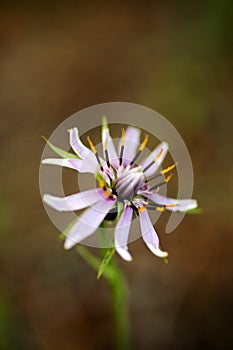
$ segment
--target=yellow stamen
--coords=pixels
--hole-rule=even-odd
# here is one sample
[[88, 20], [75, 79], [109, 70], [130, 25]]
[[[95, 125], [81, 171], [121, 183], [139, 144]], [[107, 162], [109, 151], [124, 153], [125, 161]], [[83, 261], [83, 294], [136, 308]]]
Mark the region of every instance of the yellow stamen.
[[145, 210], [145, 206], [141, 206], [143, 207], [139, 207], [138, 210], [139, 213], [143, 212]]
[[94, 154], [98, 153], [97, 152], [94, 145], [89, 136], [88, 135], [87, 140], [88, 142], [90, 147]]
[[165, 169], [164, 168], [161, 172], [160, 170], [160, 174], [165, 174], [170, 171], [176, 167], [177, 163], [174, 164], [170, 166]]
[[157, 156], [155, 157], [154, 162], [155, 162], [159, 159], [163, 152], [163, 151], [162, 147], [161, 149]]
[[123, 127], [122, 131], [122, 135], [121, 146], [124, 146], [125, 142], [125, 131]]
[[172, 172], [165, 180], [166, 183], [168, 183], [171, 179], [173, 175]]
[[111, 193], [105, 188], [103, 189], [104, 193], [104, 194], [107, 198], [111, 196]]
[[148, 141], [149, 137], [149, 135], [146, 135], [142, 143], [139, 148], [139, 151], [142, 151], [145, 147]]
[[162, 212], [163, 212], [167, 209], [164, 207], [156, 207], [156, 210]]
[[100, 187], [103, 188], [105, 187], [105, 183], [104, 178], [103, 180], [102, 178], [98, 180], [99, 184]]
[[166, 204], [165, 207], [174, 207], [178, 205], [174, 203], [175, 204]]
[[177, 205], [178, 204], [168, 204], [162, 207], [156, 207], [156, 210], [162, 212], [166, 211], [166, 208], [171, 207], [173, 207]]

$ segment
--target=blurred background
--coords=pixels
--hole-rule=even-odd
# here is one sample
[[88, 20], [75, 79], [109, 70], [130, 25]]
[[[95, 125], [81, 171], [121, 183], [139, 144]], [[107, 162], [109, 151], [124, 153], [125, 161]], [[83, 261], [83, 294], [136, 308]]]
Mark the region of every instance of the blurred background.
[[42, 1], [1, 1], [0, 22], [0, 143], [1, 147], [0, 230], [0, 350], [114, 349], [114, 343], [111, 307], [105, 280], [97, 281], [95, 272], [73, 251], [64, 251], [56, 229], [50, 221], [43, 207], [39, 193], [38, 171], [44, 143], [40, 135], [48, 136], [64, 119], [81, 109], [97, 103], [116, 101], [139, 103], [156, 110], [167, 118], [177, 128], [187, 145], [193, 162], [195, 177], [194, 198], [198, 198], [203, 211], [201, 215], [188, 215], [172, 235], [165, 235], [166, 215], [156, 225], [163, 245], [170, 253], [168, 266], [151, 254], [140, 239], [129, 246], [134, 257], [133, 263], [128, 264], [117, 258], [128, 280], [131, 293], [131, 323], [132, 348], [137, 350], [152, 349], [165, 350], [210, 348], [215, 350], [233, 346], [232, 323], [232, 294], [233, 290], [232, 257], [232, 150], [232, 37], [233, 7], [231, 1], [148, 1], [140, 2], [98, 1]]

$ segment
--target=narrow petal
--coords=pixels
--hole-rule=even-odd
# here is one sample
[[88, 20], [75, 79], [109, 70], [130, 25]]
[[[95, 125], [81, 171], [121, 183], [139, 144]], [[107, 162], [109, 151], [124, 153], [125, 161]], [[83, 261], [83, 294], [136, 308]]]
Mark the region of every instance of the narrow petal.
[[[47, 158], [49, 159], [44, 159], [42, 160], [42, 164], [54, 165], [63, 166], [61, 167], [66, 167], [77, 170], [77, 168], [69, 162], [72, 159], [70, 158], [71, 159], [54, 158]], [[76, 159], [79, 161], [81, 160]]]
[[111, 136], [110, 135], [109, 129], [106, 118], [103, 119], [102, 130], [102, 137], [103, 151], [104, 154], [105, 150], [105, 144], [107, 141], [107, 146], [109, 157], [109, 161], [118, 159], [117, 153]]
[[92, 158], [93, 155], [90, 150], [90, 156], [85, 159], [81, 159], [71, 158], [67, 159], [55, 158], [44, 159], [42, 160], [42, 164], [55, 165], [70, 168], [78, 171], [82, 173], [91, 173], [95, 174], [98, 170], [99, 166], [95, 158]]
[[[137, 149], [140, 145], [140, 129], [130, 126], [129, 126], [126, 131], [125, 138], [125, 142], [123, 158], [124, 164], [126, 165], [130, 163], [134, 157], [136, 153]], [[119, 150], [120, 149], [121, 143], [119, 146]]]
[[91, 151], [89, 151], [89, 155], [84, 159], [83, 160], [72, 158], [74, 159], [69, 159], [69, 162], [71, 165], [73, 167], [77, 170], [82, 173], [91, 173], [95, 174], [99, 169], [99, 165], [94, 155]]
[[80, 216], [78, 221], [74, 225], [69, 232], [68, 236], [66, 238], [64, 246], [65, 249], [69, 249], [95, 232], [111, 208], [112, 208], [116, 201], [116, 199], [111, 199], [106, 197], [106, 198], [96, 203], [91, 207], [89, 208]]
[[152, 175], [156, 172], [163, 161], [167, 153], [168, 149], [168, 144], [164, 142], [160, 144], [159, 144], [141, 164], [142, 169], [144, 169], [156, 159], [157, 156], [159, 158], [145, 171], [145, 175], [147, 176], [151, 176]]
[[64, 197], [60, 197], [54, 196], [47, 194], [44, 195], [43, 200], [46, 204], [59, 211], [73, 211], [82, 209], [92, 205], [97, 202], [104, 198], [104, 194], [102, 189], [98, 188], [100, 189], [94, 189], [78, 193], [68, 196]]
[[128, 249], [127, 245], [129, 232], [132, 219], [133, 210], [130, 206], [126, 205], [125, 206], [124, 210], [117, 224], [115, 231], [115, 247], [118, 253], [124, 260], [128, 261], [132, 261], [132, 257], [128, 251]]
[[156, 193], [146, 193], [146, 192], [142, 195], [144, 195], [152, 201], [157, 204], [162, 205], [175, 205], [165, 208], [168, 210], [176, 212], [178, 211], [182, 212], [193, 209], [197, 208], [198, 204], [196, 200], [192, 199], [178, 199], [168, 198], [163, 196]]
[[140, 221], [140, 225], [143, 239], [145, 242], [147, 246], [151, 251], [154, 254], [159, 257], [163, 258], [168, 256], [168, 253], [166, 252], [161, 251], [159, 247], [159, 239], [156, 233], [149, 216], [148, 212], [145, 209], [144, 211], [139, 213]]
[[74, 128], [70, 128], [72, 129], [68, 130], [70, 138], [70, 144], [73, 150], [79, 157], [83, 158], [83, 159], [87, 157], [90, 151], [90, 149], [85, 146], [81, 141], [79, 137], [79, 135], [78, 128], [76, 127]]

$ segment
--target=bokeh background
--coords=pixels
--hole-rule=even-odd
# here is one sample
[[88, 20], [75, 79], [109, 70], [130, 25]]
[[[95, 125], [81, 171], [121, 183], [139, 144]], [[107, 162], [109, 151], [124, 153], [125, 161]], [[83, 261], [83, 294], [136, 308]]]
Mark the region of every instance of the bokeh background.
[[47, 136], [69, 115], [90, 105], [113, 101], [122, 101], [142, 104], [158, 111], [174, 124], [187, 144], [193, 161], [195, 176], [194, 198], [198, 198], [204, 214], [186, 216], [181, 225], [170, 235], [165, 235], [166, 215], [156, 225], [163, 245], [170, 253], [168, 266], [151, 254], [140, 239], [130, 245], [134, 260], [130, 265], [116, 258], [127, 277], [131, 293], [131, 330], [133, 349], [183, 350], [204, 348], [216, 349], [229, 348], [233, 345], [232, 320], [232, 242], [232, 150], [232, 38], [233, 8], [231, 1], [148, 1], [140, 2], [98, 1], [1, 1], [0, 22], [0, 150], [1, 154], [0, 219], [0, 350], [114, 349], [114, 343], [111, 308], [107, 287], [104, 280], [97, 281], [95, 272], [73, 251], [66, 252], [57, 238], [58, 232], [48, 219], [39, 195], [38, 170], [44, 144], [40, 137], [41, 133]]

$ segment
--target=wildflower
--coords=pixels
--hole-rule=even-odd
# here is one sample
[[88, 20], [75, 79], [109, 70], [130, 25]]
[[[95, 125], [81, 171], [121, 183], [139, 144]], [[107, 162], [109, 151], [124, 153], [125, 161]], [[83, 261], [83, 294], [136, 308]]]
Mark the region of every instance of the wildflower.
[[[102, 140], [104, 159], [100, 157], [94, 145], [89, 137], [87, 138], [90, 148], [86, 147], [80, 140], [77, 127], [69, 130], [70, 144], [72, 149], [79, 158], [54, 159], [44, 159], [41, 163], [68, 167], [84, 173], [93, 173], [98, 181], [100, 187], [67, 196], [63, 198], [45, 194], [43, 199], [46, 204], [59, 211], [74, 211], [87, 208], [80, 216], [76, 223], [71, 227], [65, 240], [64, 247], [68, 249], [93, 234], [103, 221], [112, 217], [117, 218], [114, 237], [114, 243], [116, 250], [124, 260], [131, 261], [132, 257], [128, 250], [127, 244], [131, 223], [135, 215], [139, 218], [142, 237], [148, 248], [157, 256], [163, 258], [167, 257], [168, 253], [160, 249], [159, 239], [148, 214], [148, 210], [183, 212], [197, 207], [197, 201], [189, 199], [179, 199], [166, 198], [158, 193], [161, 187], [169, 182], [172, 176], [171, 172], [177, 164], [172, 165], [165, 169], [159, 171], [160, 166], [168, 151], [168, 144], [164, 142], [158, 145], [139, 166], [136, 161], [148, 142], [148, 134], [140, 144], [140, 130], [130, 125], [125, 132], [123, 128], [118, 153], [116, 150], [106, 121], [104, 118], [102, 129]], [[164, 179], [157, 184], [153, 184], [153, 180]]]

